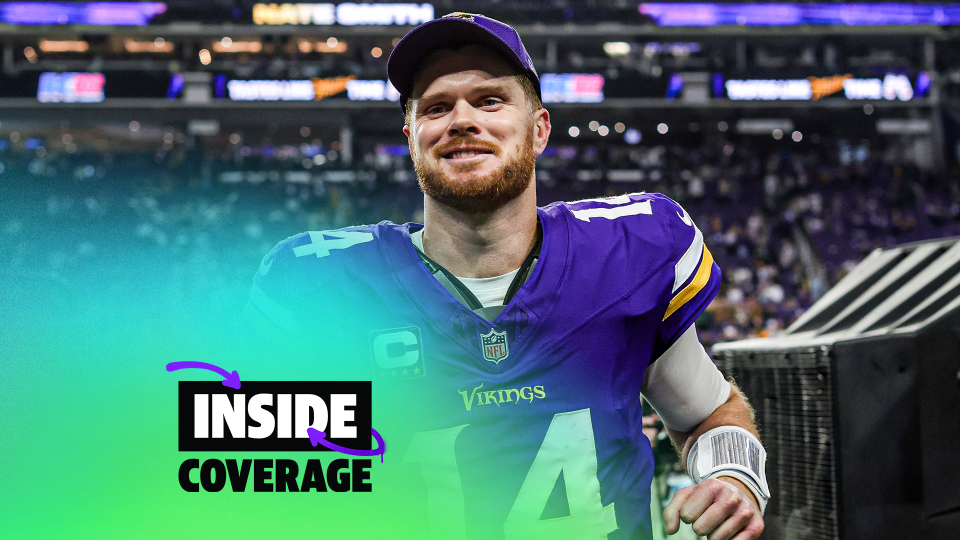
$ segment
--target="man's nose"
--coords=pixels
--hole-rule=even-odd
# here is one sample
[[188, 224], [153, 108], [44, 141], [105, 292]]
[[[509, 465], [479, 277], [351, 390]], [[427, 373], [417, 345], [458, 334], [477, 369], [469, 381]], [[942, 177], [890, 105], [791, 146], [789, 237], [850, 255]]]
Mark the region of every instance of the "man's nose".
[[451, 112], [451, 120], [448, 129], [448, 135], [452, 137], [454, 136], [475, 135], [479, 133], [479, 126], [474, 115], [476, 111], [465, 101], [459, 100]]

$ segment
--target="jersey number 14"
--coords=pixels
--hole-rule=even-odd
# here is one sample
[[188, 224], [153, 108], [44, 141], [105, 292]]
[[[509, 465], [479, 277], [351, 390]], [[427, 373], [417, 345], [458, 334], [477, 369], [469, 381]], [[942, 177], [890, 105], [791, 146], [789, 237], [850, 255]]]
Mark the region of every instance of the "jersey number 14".
[[[505, 540], [529, 540], [567, 538], [590, 540], [606, 539], [608, 533], [618, 529], [613, 503], [604, 506], [601, 501], [599, 481], [597, 475], [597, 455], [590, 409], [555, 414], [503, 526]], [[464, 497], [454, 449], [456, 438], [469, 423], [447, 429], [415, 433], [403, 463], [419, 462], [427, 490], [428, 515], [431, 537], [458, 540], [466, 539]], [[569, 515], [551, 519], [539, 519], [561, 472], [564, 476]]]

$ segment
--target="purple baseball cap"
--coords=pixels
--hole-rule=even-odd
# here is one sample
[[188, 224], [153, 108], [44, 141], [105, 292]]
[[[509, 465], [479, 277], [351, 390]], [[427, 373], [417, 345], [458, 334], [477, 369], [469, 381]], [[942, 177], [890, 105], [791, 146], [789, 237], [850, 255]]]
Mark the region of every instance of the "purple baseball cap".
[[514, 28], [504, 23], [481, 15], [459, 12], [455, 12], [419, 25], [404, 36], [393, 50], [388, 60], [387, 68], [389, 80], [400, 94], [400, 104], [405, 113], [406, 102], [413, 90], [415, 76], [420, 63], [434, 50], [473, 44], [485, 45], [500, 53], [507, 59], [516, 64], [531, 81], [539, 98], [541, 94], [539, 78], [531, 59]]

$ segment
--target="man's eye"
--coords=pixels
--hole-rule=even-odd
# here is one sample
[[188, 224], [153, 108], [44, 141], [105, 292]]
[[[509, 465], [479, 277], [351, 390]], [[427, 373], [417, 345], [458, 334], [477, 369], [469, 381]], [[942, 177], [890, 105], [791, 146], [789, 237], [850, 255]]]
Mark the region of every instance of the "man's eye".
[[426, 110], [427, 114], [440, 114], [444, 112], [444, 108], [439, 105], [435, 105], [430, 107]]
[[495, 106], [499, 104], [501, 102], [497, 99], [493, 98], [486, 98], [481, 102], [483, 107], [484, 106]]

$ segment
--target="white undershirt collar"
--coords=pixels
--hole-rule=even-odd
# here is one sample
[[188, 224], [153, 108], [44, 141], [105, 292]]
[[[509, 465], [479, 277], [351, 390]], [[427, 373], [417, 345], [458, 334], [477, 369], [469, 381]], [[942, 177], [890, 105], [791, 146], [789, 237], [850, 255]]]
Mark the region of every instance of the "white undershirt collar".
[[[483, 307], [490, 307], [503, 305], [507, 292], [515, 277], [520, 269], [519, 268], [499, 276], [483, 278], [468, 278], [455, 276], [477, 299]], [[423, 228], [409, 235], [415, 246], [422, 252], [424, 251], [423, 244]]]

